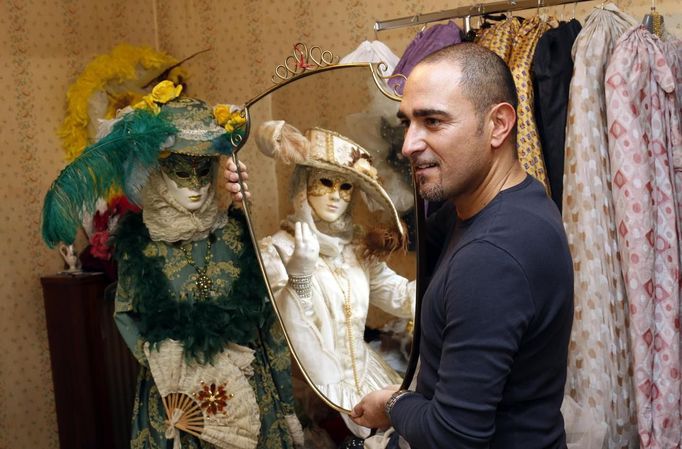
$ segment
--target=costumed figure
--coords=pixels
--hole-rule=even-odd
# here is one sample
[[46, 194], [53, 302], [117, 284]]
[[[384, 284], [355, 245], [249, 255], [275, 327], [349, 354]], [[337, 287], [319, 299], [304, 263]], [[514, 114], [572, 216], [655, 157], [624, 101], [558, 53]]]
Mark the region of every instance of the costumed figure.
[[114, 318], [122, 336], [141, 366], [133, 414], [131, 448], [292, 448], [303, 444], [300, 424], [294, 415], [289, 353], [280, 327], [272, 311], [241, 209], [219, 210], [215, 195], [218, 155], [230, 155], [246, 121], [240, 111], [221, 104], [212, 109], [202, 101], [178, 97], [181, 88], [165, 81], [133, 109], [126, 108], [109, 125], [109, 130], [62, 171], [46, 196], [43, 217], [43, 236], [48, 245], [73, 241], [81, 215], [93, 210], [98, 195], [113, 187], [122, 187], [131, 201], [142, 208], [142, 214], [128, 213], [121, 221], [112, 240], [119, 269]]
[[[400, 384], [402, 379], [363, 339], [369, 303], [399, 318], [413, 319], [414, 315], [415, 284], [394, 272], [383, 260], [392, 252], [404, 246], [405, 237], [396, 212], [388, 196], [379, 183], [377, 173], [366, 150], [350, 140], [332, 131], [314, 128], [303, 134], [282, 120], [263, 123], [257, 132], [257, 144], [264, 153], [281, 161], [295, 163], [290, 192], [294, 211], [284, 220], [280, 231], [262, 240], [259, 245], [274, 297], [295, 352], [315, 386], [332, 402], [350, 410], [366, 393], [390, 384]], [[352, 209], [359, 197], [363, 197], [378, 227], [367, 231], [353, 222]], [[366, 436], [368, 430], [356, 426], [342, 414], [351, 430], [359, 436]]]

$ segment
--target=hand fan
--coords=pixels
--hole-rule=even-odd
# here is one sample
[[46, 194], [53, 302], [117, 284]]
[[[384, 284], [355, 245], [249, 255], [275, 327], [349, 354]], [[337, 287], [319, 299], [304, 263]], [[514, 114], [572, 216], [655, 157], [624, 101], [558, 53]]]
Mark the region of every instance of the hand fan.
[[144, 349], [152, 375], [163, 401], [167, 417], [166, 438], [179, 440], [179, 433], [176, 429], [186, 432], [224, 449], [254, 449], [257, 445], [260, 428], [259, 408], [253, 391], [246, 376], [252, 374], [251, 363], [254, 358], [252, 349], [237, 345], [230, 345], [222, 352], [215, 356], [212, 364], [201, 364], [186, 360], [181, 343], [173, 340], [165, 340], [153, 349], [147, 342]]

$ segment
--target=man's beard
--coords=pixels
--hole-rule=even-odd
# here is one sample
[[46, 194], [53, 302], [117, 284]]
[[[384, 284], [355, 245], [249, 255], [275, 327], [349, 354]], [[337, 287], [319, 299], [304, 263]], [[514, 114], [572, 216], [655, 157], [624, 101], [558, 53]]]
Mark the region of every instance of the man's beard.
[[419, 189], [419, 193], [422, 198], [428, 201], [435, 202], [444, 200], [444, 192], [441, 183], [427, 183], [424, 178], [418, 176], [417, 181]]

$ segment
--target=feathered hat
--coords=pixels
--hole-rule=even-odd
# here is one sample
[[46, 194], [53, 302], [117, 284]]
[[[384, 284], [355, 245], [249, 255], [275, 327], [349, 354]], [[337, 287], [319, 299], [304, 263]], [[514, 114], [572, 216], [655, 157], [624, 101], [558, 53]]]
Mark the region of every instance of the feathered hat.
[[376, 243], [369, 246], [383, 249], [389, 252], [402, 247], [406, 244], [406, 235], [398, 214], [388, 194], [381, 185], [376, 168], [372, 164], [372, 158], [368, 151], [350, 139], [335, 132], [317, 127], [309, 129], [303, 135], [299, 130], [282, 120], [264, 122], [256, 132], [256, 143], [260, 150], [266, 155], [287, 164], [291, 163], [338, 173], [346, 177], [360, 190], [364, 200], [371, 212], [381, 212], [387, 219], [389, 227], [370, 231], [368, 237]]
[[48, 191], [44, 201], [42, 219], [42, 236], [48, 246], [53, 247], [60, 242], [72, 243], [84, 215], [94, 212], [97, 199], [104, 196], [113, 188], [121, 188], [132, 203], [140, 205], [140, 192], [151, 172], [159, 166], [159, 157], [168, 152], [173, 152], [196, 156], [230, 155], [234, 149], [235, 135], [242, 136], [246, 119], [242, 111], [233, 106], [219, 105], [211, 108], [201, 100], [186, 98], [178, 98], [183, 88], [168, 81], [163, 81], [153, 88], [152, 92], [131, 108], [121, 111], [118, 118], [108, 123], [108, 129], [98, 141], [88, 147], [61, 172]]

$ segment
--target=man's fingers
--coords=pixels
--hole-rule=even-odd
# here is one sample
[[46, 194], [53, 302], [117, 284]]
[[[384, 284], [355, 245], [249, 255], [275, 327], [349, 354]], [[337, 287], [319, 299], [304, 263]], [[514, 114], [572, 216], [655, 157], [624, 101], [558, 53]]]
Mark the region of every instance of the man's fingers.
[[353, 419], [361, 417], [364, 413], [364, 410], [361, 404], [357, 404], [351, 411], [350, 416]]

